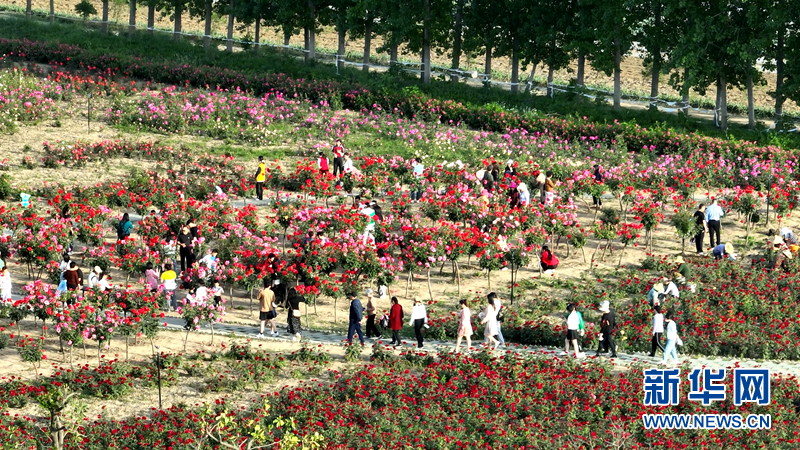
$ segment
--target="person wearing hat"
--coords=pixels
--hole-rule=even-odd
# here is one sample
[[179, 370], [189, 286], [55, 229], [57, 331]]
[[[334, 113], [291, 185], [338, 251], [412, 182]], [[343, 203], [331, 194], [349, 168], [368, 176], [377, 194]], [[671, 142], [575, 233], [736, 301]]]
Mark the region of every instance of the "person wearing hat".
[[364, 337], [360, 322], [363, 318], [363, 307], [356, 294], [354, 293], [349, 294], [351, 302], [349, 312], [349, 322], [347, 338], [348, 344], [352, 344], [352, 339], [355, 334], [357, 334], [362, 345], [364, 344]]
[[720, 260], [724, 257], [728, 257], [732, 261], [736, 258], [735, 250], [732, 244], [729, 242], [727, 243], [718, 245], [713, 248], [712, 254], [716, 260]]
[[771, 270], [781, 269], [785, 271], [785, 272], [789, 270], [789, 266], [788, 261], [793, 259], [793, 255], [784, 241], [781, 236], [775, 236], [773, 240], [773, 250], [775, 254], [775, 258], [771, 265]]
[[373, 337], [381, 340], [382, 336], [375, 323], [376, 311], [377, 311], [376, 304], [376, 300], [372, 289], [368, 288], [365, 292], [367, 299], [366, 311], [367, 317], [366, 337], [369, 339]]
[[651, 351], [649, 355], [650, 357], [654, 357], [657, 349], [660, 349], [665, 354], [664, 348], [661, 343], [661, 337], [664, 331], [664, 317], [660, 306], [655, 304], [654, 309], [655, 313], [653, 317], [652, 326]]
[[515, 168], [515, 164], [513, 160], [509, 159], [506, 163], [506, 164], [504, 172], [504, 178], [514, 178], [517, 176], [517, 172]]
[[416, 296], [413, 298], [414, 304], [411, 315], [409, 325], [414, 327], [415, 335], [417, 340], [418, 348], [423, 348], [423, 342], [424, 338], [422, 330], [427, 327], [428, 316], [425, 305], [423, 303], [420, 297]]
[[88, 289], [95, 289], [99, 283], [100, 277], [103, 271], [99, 266], [95, 266], [92, 271], [88, 277]]
[[691, 266], [687, 264], [682, 256], [678, 255], [673, 262], [678, 265], [676, 271], [683, 279], [683, 283], [687, 279], [691, 277]]
[[611, 352], [610, 358], [617, 358], [616, 347], [613, 338], [613, 331], [615, 327], [615, 313], [610, 308], [610, 301], [603, 301], [601, 304], [599, 309], [603, 314], [601, 318], [601, 334], [599, 338], [598, 348], [595, 356], [600, 356], [601, 350], [602, 348], [602, 353], [608, 353], [610, 347]]
[[656, 282], [653, 286], [649, 292], [648, 291], [647, 299], [650, 306], [654, 306], [660, 304], [661, 297], [665, 292], [665, 288], [663, 282]]
[[517, 187], [519, 193], [520, 207], [527, 207], [530, 203], [530, 193], [526, 184], [521, 182]]

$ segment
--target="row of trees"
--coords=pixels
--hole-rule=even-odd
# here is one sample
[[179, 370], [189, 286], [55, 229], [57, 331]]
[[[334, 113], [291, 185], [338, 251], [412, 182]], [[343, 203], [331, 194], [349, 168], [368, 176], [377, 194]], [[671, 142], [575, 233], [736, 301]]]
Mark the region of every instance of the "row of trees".
[[[451, 56], [451, 68], [459, 69], [463, 55], [484, 56], [484, 72], [491, 75], [493, 58], [502, 56], [511, 58], [511, 90], [519, 91], [520, 72], [530, 68], [531, 79], [537, 66], [547, 67], [549, 81], [555, 72], [577, 59], [576, 85], [583, 85], [584, 62], [614, 78], [614, 108], [620, 107], [620, 61], [638, 44], [645, 52], [645, 62], [652, 76], [651, 97], [659, 96], [659, 78], [666, 75], [688, 104], [689, 89], [693, 89], [702, 94], [710, 87], [717, 87], [717, 104], [722, 129], [727, 127], [727, 87], [737, 87], [748, 91], [750, 125], [755, 126], [753, 86], [766, 83], [759, 66], [776, 70], [775, 116], [781, 118], [785, 98], [800, 101], [800, 0], [558, 0], [297, 0], [130, 0], [130, 32], [134, 32], [136, 4], [148, 8], [148, 27], [153, 28], [156, 11], [174, 19], [175, 38], [180, 39], [182, 13], [205, 22], [206, 45], [210, 45], [213, 14], [228, 16], [228, 49], [232, 50], [233, 28], [255, 27], [255, 41], [259, 42], [262, 27], [270, 27], [282, 32], [287, 45], [291, 36], [303, 33], [307, 60], [315, 60], [316, 36], [323, 26], [333, 26], [338, 32], [338, 54], [343, 60], [347, 38], [364, 40], [364, 70], [368, 70], [373, 37], [381, 36], [384, 42], [376, 51], [389, 54], [390, 61], [397, 61], [398, 50], [421, 55], [423, 83], [431, 80], [431, 50]], [[108, 16], [108, 0], [102, 0], [104, 22]]]

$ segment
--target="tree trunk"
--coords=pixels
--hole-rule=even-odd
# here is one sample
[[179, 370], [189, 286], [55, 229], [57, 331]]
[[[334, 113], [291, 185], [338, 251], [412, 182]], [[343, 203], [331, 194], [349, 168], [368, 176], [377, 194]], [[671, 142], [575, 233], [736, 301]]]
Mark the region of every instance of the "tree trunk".
[[[652, 64], [650, 102], [649, 109], [657, 109], [657, 101], [659, 90], [659, 84], [661, 64], [661, 50], [660, 45], [657, 44], [652, 50], [651, 55], [653, 59]], [[659, 0], [655, 5], [655, 16], [654, 20], [656, 29], [660, 29], [662, 21], [661, 4]]]
[[257, 52], [260, 50], [260, 35], [261, 29], [260, 16], [256, 18], [255, 23], [254, 40], [255, 42], [254, 51]]
[[433, 301], [432, 291], [431, 287], [430, 274], [430, 267], [428, 267], [427, 272], [427, 285], [428, 287], [430, 300]]
[[619, 111], [621, 104], [621, 83], [620, 78], [621, 74], [621, 70], [620, 66], [621, 62], [621, 44], [619, 38], [615, 38], [614, 45], [614, 75], [613, 73], [614, 81], [613, 105], [614, 111]]
[[526, 86], [525, 92], [529, 94], [532, 90], [532, 87], [536, 69], [537, 68], [537, 64], [533, 64], [532, 67], [531, 72], [530, 72]]
[[30, 18], [32, 15], [32, 0], [27, 0], [26, 5], [26, 18]]
[[344, 67], [344, 63], [346, 44], [346, 31], [343, 25], [339, 25], [337, 31], [338, 37], [337, 60], [336, 62], [337, 66], [337, 70], [342, 70]]
[[[54, 23], [55, 19], [54, 4], [54, 0], [50, 0], [49, 4], [50, 8], [49, 16], [50, 22], [50, 23]], [[135, 0], [130, 0], [133, 2], [135, 2]]]
[[487, 39], [485, 46], [486, 51], [485, 52], [485, 56], [484, 73], [490, 80], [492, 75], [492, 68], [493, 48], [493, 44], [491, 40]]
[[398, 44], [394, 44], [390, 46], [390, 65], [394, 63], [395, 64], [399, 63], [398, 62]]
[[[128, 33], [129, 37], [133, 37], [135, 33], [136, 29], [136, 0], [130, 0], [129, 5], [129, 24]], [[51, 1], [52, 6], [52, 0]]]
[[579, 51], [577, 57], [577, 64], [576, 85], [579, 87], [583, 87], [584, 83], [585, 61], [585, 57], [583, 51]]
[[[463, 28], [462, 24], [463, 20], [463, 10], [464, 0], [456, 0], [456, 6], [453, 42], [452, 53], [452, 59], [451, 68], [454, 70], [458, 70], [460, 66], [460, 60], [462, 49], [462, 36]], [[454, 72], [451, 76], [451, 81], [457, 82], [459, 79], [459, 74]]]
[[431, 78], [431, 60], [430, 56], [431, 44], [430, 4], [430, 0], [423, 0], [423, 26], [422, 49], [422, 80], [424, 84], [430, 84]]
[[182, 23], [182, 17], [183, 7], [182, 0], [177, 0], [175, 4], [174, 21], [174, 29], [173, 38], [176, 42], [181, 40]]
[[689, 96], [689, 85], [687, 80], [688, 70], [684, 68], [683, 81], [683, 85], [681, 86], [682, 100], [682, 109], [681, 107], [683, 113], [688, 116], [690, 99]]
[[723, 132], [727, 130], [727, 104], [726, 79], [724, 74], [720, 74], [719, 79], [719, 85], [718, 90], [719, 94], [720, 128]]
[[109, 5], [109, 1], [107, 0], [103, 0], [102, 3], [102, 18], [101, 29], [104, 34], [108, 34], [108, 21]]
[[754, 105], [753, 84], [753, 67], [748, 67], [746, 79], [747, 88], [748, 106], [748, 128], [752, 130], [756, 125]]
[[554, 71], [552, 66], [548, 67], [547, 88], [547, 95], [552, 98], [554, 95], [554, 91], [552, 86], [553, 80]]
[[[369, 67], [371, 50], [372, 26], [372, 19], [368, 14], [367, 19], [365, 26], [365, 35], [362, 65], [362, 70], [368, 73]], [[395, 49], [396, 52], [396, 46]]]
[[517, 93], [519, 89], [518, 83], [519, 67], [519, 45], [517, 37], [512, 38], [512, 53], [511, 76], [511, 82], [510, 89], [512, 93]]
[[148, 3], [147, 28], [148, 32], [151, 36], [154, 32], [155, 5], [152, 2]]
[[316, 19], [316, 12], [315, 7], [314, 0], [307, 0], [308, 10], [308, 19], [309, 23], [308, 32], [308, 57], [309, 61], [314, 61], [316, 57], [315, 50], [315, 41], [316, 37], [315, 33]]
[[226, 50], [231, 53], [233, 49], [233, 39], [234, 17], [235, 0], [230, 0], [230, 10], [228, 15], [227, 38]]
[[776, 65], [775, 114], [775, 120], [776, 122], [780, 120], [782, 115], [782, 110], [784, 101], [784, 97], [781, 92], [784, 80], [784, 42], [785, 28], [782, 27], [778, 32], [776, 47], [776, 57], [775, 55]]
[[290, 43], [291, 31], [286, 29], [284, 29], [283, 32], [283, 44], [284, 46], [288, 46]]

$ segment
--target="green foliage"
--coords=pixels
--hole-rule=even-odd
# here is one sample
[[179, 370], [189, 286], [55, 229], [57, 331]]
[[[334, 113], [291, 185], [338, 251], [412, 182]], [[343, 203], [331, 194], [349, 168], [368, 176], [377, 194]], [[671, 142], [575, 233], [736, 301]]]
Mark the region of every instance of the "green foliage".
[[697, 231], [696, 228], [696, 224], [693, 217], [693, 212], [687, 209], [682, 209], [675, 214], [672, 218], [671, 221], [674, 226], [679, 237], [683, 239], [689, 238], [695, 235]]
[[81, 16], [85, 21], [91, 16], [97, 15], [97, 11], [93, 4], [87, 0], [82, 0], [81, 2], [75, 5], [74, 10], [77, 14]]
[[346, 361], [351, 362], [356, 362], [361, 361], [361, 355], [364, 349], [364, 346], [360, 344], [347, 344], [345, 347], [345, 352], [344, 357]]

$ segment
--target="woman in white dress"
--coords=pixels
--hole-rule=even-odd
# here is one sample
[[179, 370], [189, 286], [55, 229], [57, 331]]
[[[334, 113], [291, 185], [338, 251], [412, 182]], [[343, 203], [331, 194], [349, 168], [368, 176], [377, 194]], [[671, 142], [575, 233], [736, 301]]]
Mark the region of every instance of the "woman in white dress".
[[0, 304], [11, 304], [11, 295], [12, 285], [11, 276], [10, 272], [1, 259], [0, 262], [1, 266], [0, 271]]
[[486, 344], [494, 344], [494, 349], [497, 349], [500, 343], [495, 337], [498, 333], [497, 311], [495, 309], [493, 302], [487, 299], [487, 307], [481, 314], [482, 317], [481, 324], [485, 324], [484, 335]]

